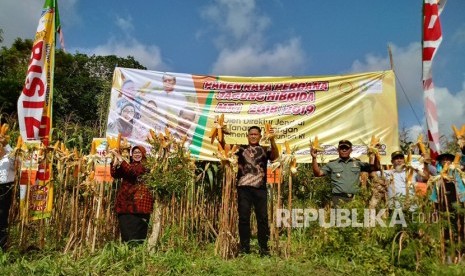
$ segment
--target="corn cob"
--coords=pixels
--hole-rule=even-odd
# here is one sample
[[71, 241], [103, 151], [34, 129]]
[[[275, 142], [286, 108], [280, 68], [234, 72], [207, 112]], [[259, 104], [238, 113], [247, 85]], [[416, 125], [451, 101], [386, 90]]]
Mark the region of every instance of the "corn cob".
[[462, 156], [460, 152], [457, 152], [455, 155], [455, 157], [453, 161], [453, 164], [457, 167], [459, 167], [460, 163], [461, 156]]
[[94, 141], [92, 141], [91, 145], [91, 149], [90, 154], [92, 155], [96, 154], [96, 142]]
[[265, 123], [265, 135], [268, 136], [270, 135], [271, 131], [271, 124], [269, 123]]
[[219, 117], [218, 121], [218, 125], [220, 125], [216, 128], [218, 128], [218, 140], [221, 144], [223, 141], [224, 137], [222, 128], [224, 123], [224, 114], [221, 114]]
[[311, 147], [319, 152], [324, 152], [324, 149], [319, 146], [319, 143], [318, 136], [315, 136], [314, 140], [312, 141], [311, 142]]
[[285, 148], [286, 154], [289, 154], [287, 155], [291, 154], [291, 151], [290, 146], [288, 142], [289, 141], [285, 141], [284, 145], [285, 143]]
[[115, 149], [119, 151], [120, 147], [121, 137], [121, 133], [119, 133], [117, 137], [118, 138], [112, 137], [107, 137], [107, 140], [109, 149]]
[[95, 177], [95, 171], [92, 170], [90, 173], [88, 179], [89, 177], [89, 181], [93, 181]]
[[290, 163], [290, 172], [293, 174], [297, 173], [297, 168], [296, 168], [297, 166], [296, 159], [297, 158], [293, 157]]
[[0, 135], [1, 135], [5, 136], [9, 128], [9, 125], [5, 123], [0, 127]]
[[380, 138], [375, 137], [375, 135], [372, 135], [370, 145], [372, 147], [374, 147], [380, 143]]
[[462, 125], [462, 127], [459, 131], [455, 125], [452, 125], [452, 128], [457, 138], [461, 138], [459, 137], [465, 138], [465, 125]]
[[423, 155], [426, 154], [426, 150], [425, 146], [423, 142], [423, 135], [421, 134], [420, 133], [417, 139], [417, 145], [421, 154]]
[[0, 127], [0, 142], [1, 146], [5, 145], [9, 142], [10, 136], [6, 134], [9, 128], [9, 125], [5, 123]]
[[23, 144], [23, 140], [21, 135], [19, 135], [17, 139], [17, 143], [15, 149], [16, 150], [20, 149], [21, 148]]
[[57, 151], [59, 149], [60, 145], [60, 141], [59, 140], [54, 144], [53, 149], [55, 151]]

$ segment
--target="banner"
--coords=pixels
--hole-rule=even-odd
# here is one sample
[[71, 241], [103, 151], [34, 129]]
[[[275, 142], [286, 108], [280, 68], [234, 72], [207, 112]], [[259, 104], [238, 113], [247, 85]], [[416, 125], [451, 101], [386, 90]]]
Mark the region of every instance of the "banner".
[[434, 93], [434, 86], [432, 76], [432, 61], [442, 41], [442, 33], [439, 15], [445, 3], [445, 0], [441, 1], [442, 5], [440, 8], [437, 0], [424, 0], [423, 7], [423, 37], [422, 44], [423, 48], [422, 55], [422, 62], [423, 72], [422, 77], [423, 83], [424, 97], [425, 115], [427, 123], [428, 133], [428, 138], [431, 158], [435, 159], [439, 155], [440, 149], [437, 108]]
[[111, 157], [108, 156], [108, 144], [106, 138], [93, 138], [93, 146], [96, 150], [95, 154], [99, 157], [94, 159], [94, 170], [95, 174], [94, 178], [97, 183], [112, 182], [113, 178], [111, 176]]
[[56, 0], [46, 0], [37, 29], [30, 57], [25, 83], [17, 103], [20, 133], [25, 141], [32, 140], [40, 140], [46, 145], [48, 145], [51, 125], [52, 103], [54, 58], [55, 48], [55, 4]]
[[366, 151], [372, 135], [380, 138], [382, 146], [381, 155], [384, 163], [390, 163], [390, 153], [399, 149], [397, 106], [394, 74], [393, 70], [334, 76], [272, 77], [211, 76], [161, 72], [121, 68], [116, 67], [114, 72], [106, 136], [117, 136], [119, 132], [133, 144], [149, 145], [145, 142], [150, 129], [160, 132], [167, 127], [176, 139], [180, 139], [187, 134], [187, 145], [194, 157], [204, 160], [216, 160], [212, 153], [216, 151], [216, 144], [211, 144], [208, 134], [213, 126], [216, 116], [223, 114], [231, 132], [225, 139], [227, 144], [247, 144], [246, 134], [249, 127], [255, 125], [263, 127], [266, 122], [271, 123], [275, 130], [278, 144], [283, 144], [286, 140], [295, 151], [298, 162], [310, 162], [309, 142], [317, 135], [325, 152], [320, 155], [323, 162], [337, 157], [337, 142], [342, 139], [350, 139], [353, 144], [353, 156], [365, 159]]
[[[60, 26], [59, 19], [56, 15], [57, 9], [56, 0], [46, 0], [43, 9], [36, 33], [28, 66], [25, 83], [22, 91], [19, 97], [17, 107], [20, 133], [24, 141], [39, 140], [47, 147], [50, 141], [50, 132], [52, 124], [52, 112], [54, 67], [56, 27]], [[31, 175], [26, 178], [34, 180], [34, 185], [21, 186], [28, 190], [22, 193], [27, 193], [27, 205], [31, 212], [32, 219], [38, 219], [50, 216], [52, 208], [53, 196], [53, 186], [50, 180], [51, 164], [47, 164], [47, 157], [40, 163], [37, 173], [37, 179]]]

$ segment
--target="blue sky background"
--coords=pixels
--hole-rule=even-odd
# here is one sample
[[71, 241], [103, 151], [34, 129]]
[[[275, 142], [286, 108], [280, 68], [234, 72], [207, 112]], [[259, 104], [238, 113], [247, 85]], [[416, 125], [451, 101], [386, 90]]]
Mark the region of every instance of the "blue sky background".
[[[369, 71], [386, 70], [390, 68], [387, 46], [391, 45], [397, 79], [399, 126], [411, 129], [411, 137], [416, 138], [418, 132], [425, 130], [421, 82], [421, 34], [422, 0], [394, 0], [384, 1], [362, 0], [355, 1], [339, 0], [183, 0], [158, 1], [84, 0], [58, 1], [67, 52], [103, 55], [133, 56], [146, 67], [153, 70], [184, 73], [256, 76], [301, 75], [333, 75]], [[465, 125], [465, 0], [448, 0], [441, 17], [443, 40], [433, 63], [433, 77], [436, 87], [440, 134], [451, 134], [451, 124]], [[4, 31], [4, 41], [2, 45], [9, 47], [16, 37], [33, 39], [44, 0], [2, 0], [0, 4], [0, 26]], [[412, 111], [404, 92], [413, 106]]]

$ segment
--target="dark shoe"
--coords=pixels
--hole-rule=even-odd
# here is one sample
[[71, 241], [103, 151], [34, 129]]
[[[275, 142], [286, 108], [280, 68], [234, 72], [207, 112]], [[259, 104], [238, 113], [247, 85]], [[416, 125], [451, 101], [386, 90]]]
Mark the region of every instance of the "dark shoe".
[[271, 255], [269, 249], [260, 249], [260, 252], [259, 250], [260, 257], [270, 257]]
[[239, 256], [240, 255], [250, 254], [251, 252], [250, 253], [250, 248], [240, 248], [239, 252]]

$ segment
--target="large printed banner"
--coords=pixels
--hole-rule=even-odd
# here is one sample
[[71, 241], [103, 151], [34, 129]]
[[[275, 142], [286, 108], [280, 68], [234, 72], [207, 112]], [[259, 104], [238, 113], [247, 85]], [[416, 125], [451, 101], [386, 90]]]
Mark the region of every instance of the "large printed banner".
[[281, 144], [287, 141], [296, 152], [298, 162], [310, 162], [309, 145], [310, 140], [317, 136], [325, 152], [320, 155], [323, 162], [337, 157], [337, 142], [342, 139], [350, 139], [354, 145], [352, 156], [366, 160], [367, 145], [373, 135], [381, 138], [382, 147], [381, 154], [383, 163], [390, 163], [390, 153], [398, 149], [398, 122], [394, 74], [392, 70], [348, 75], [327, 76], [274, 77], [207, 76], [120, 68], [116, 68], [113, 80], [106, 136], [116, 136], [119, 132], [133, 144], [149, 145], [145, 142], [150, 129], [160, 132], [167, 127], [178, 140], [187, 134], [189, 149], [196, 158], [204, 160], [216, 160], [213, 154], [217, 147], [211, 144], [208, 135], [214, 125], [215, 117], [224, 113], [226, 122], [230, 126], [231, 132], [225, 139], [227, 144], [247, 144], [246, 134], [249, 127], [255, 125], [263, 127], [266, 122], [271, 123], [277, 134], [277, 143]]

